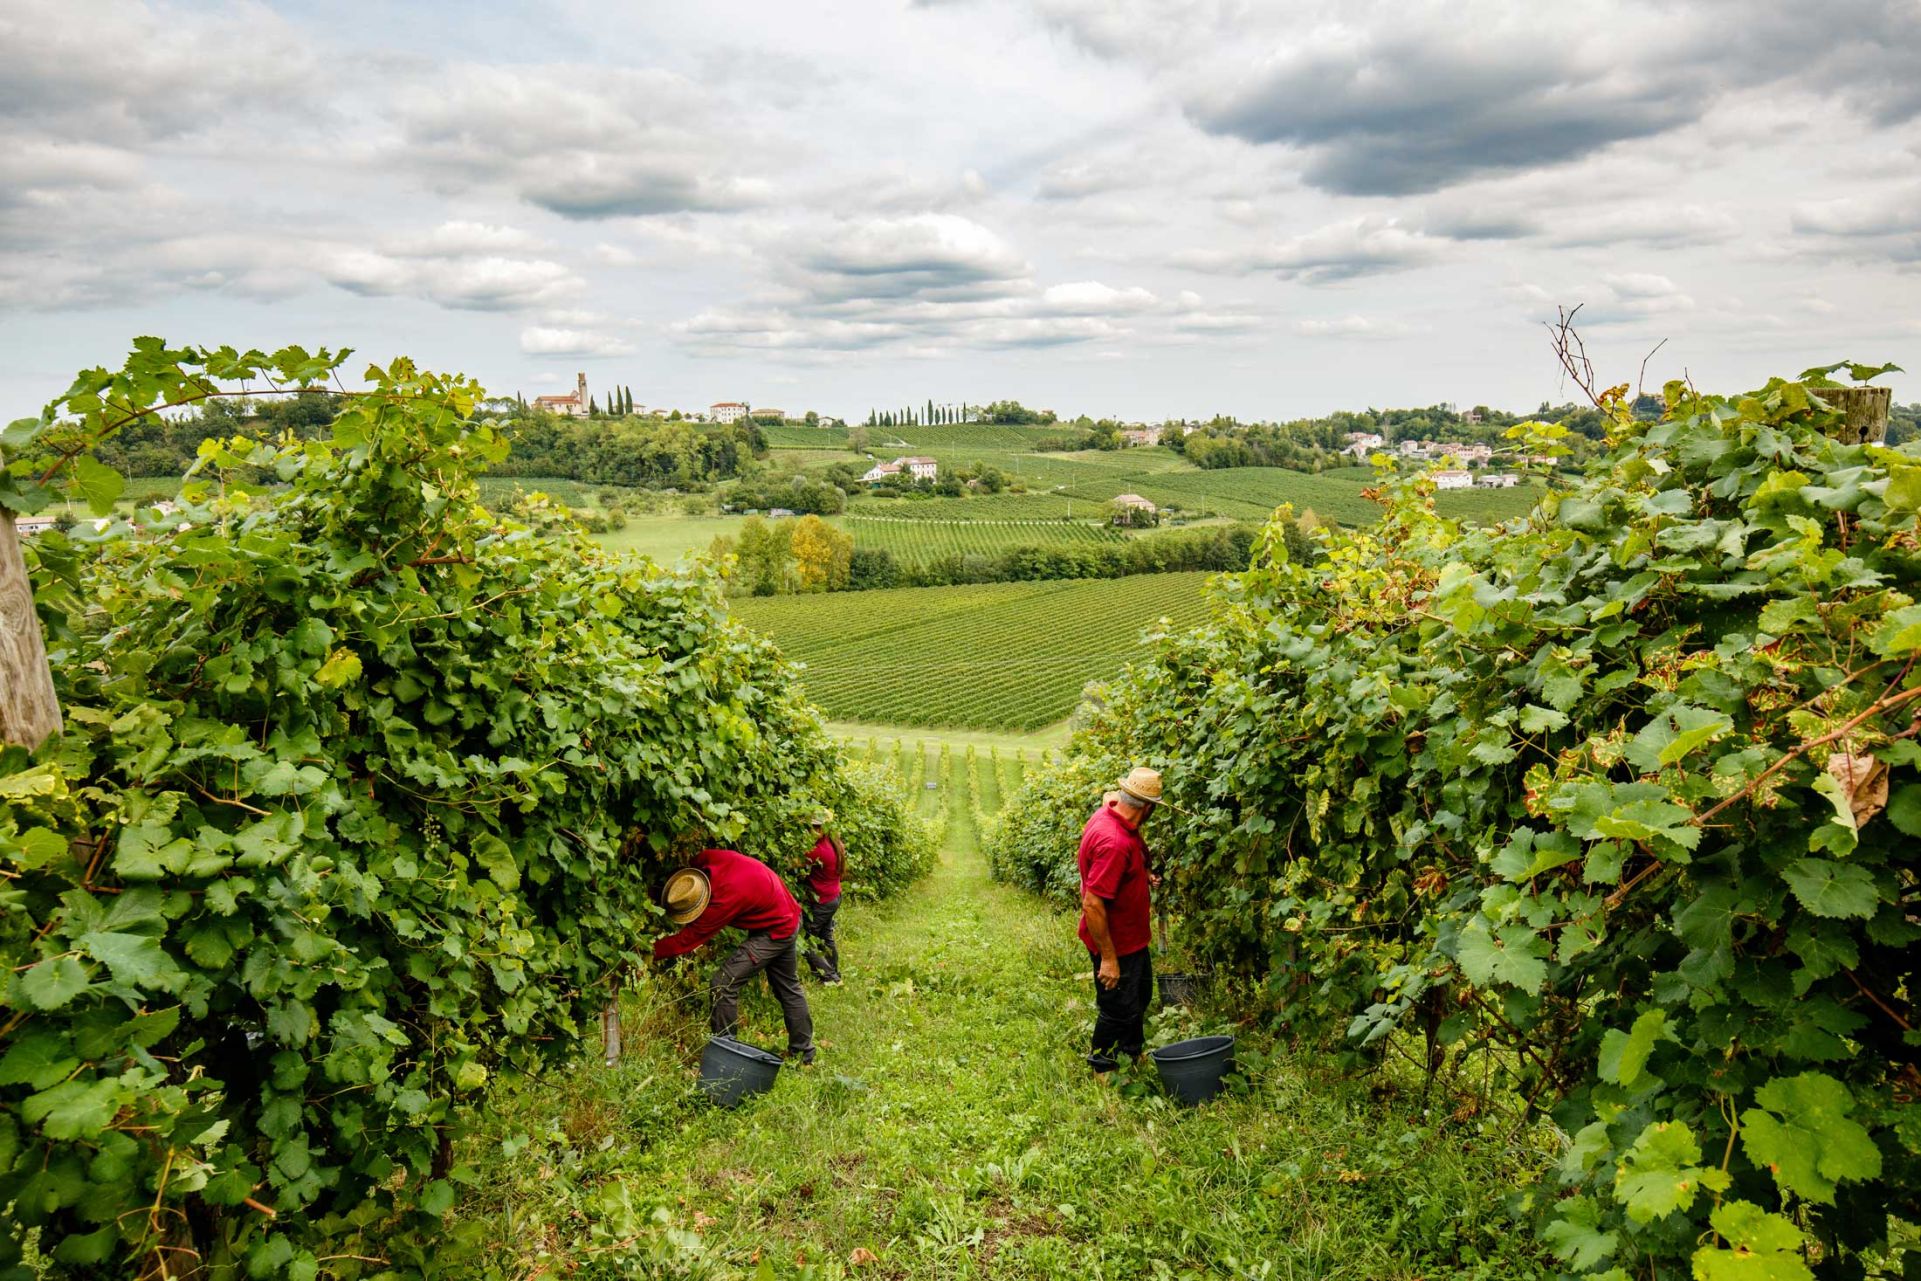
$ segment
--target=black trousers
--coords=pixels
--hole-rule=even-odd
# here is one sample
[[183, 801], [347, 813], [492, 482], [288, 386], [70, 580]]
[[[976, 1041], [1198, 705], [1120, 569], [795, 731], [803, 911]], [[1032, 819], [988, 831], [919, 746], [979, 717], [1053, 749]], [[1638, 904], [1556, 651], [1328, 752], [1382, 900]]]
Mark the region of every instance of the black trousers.
[[1116, 1054], [1138, 1057], [1144, 1050], [1145, 1019], [1152, 996], [1153, 980], [1149, 948], [1143, 948], [1118, 958], [1120, 982], [1111, 990], [1101, 985], [1098, 976], [1100, 957], [1094, 954], [1096, 1017], [1088, 1063], [1100, 1072], [1116, 1066]]
[[818, 944], [804, 952], [804, 958], [817, 977], [824, 981], [835, 981], [840, 978], [836, 930], [836, 916], [841, 899], [837, 896], [834, 900], [815, 904], [805, 909], [803, 928], [806, 937]]
[[815, 1052], [811, 1014], [798, 975], [796, 937], [774, 940], [767, 931], [752, 931], [734, 953], [722, 962], [712, 981], [712, 1010], [709, 1027], [714, 1034], [731, 1038], [738, 1034], [738, 994], [743, 984], [756, 973], [765, 972], [772, 991], [782, 1009], [788, 1040], [787, 1057], [811, 1062]]

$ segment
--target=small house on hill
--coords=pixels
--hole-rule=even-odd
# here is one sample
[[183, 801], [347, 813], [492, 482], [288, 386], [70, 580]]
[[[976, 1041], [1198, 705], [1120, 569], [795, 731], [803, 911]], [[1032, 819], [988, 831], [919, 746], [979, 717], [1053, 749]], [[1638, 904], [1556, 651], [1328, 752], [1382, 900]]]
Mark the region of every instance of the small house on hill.
[[1431, 475], [1438, 489], [1445, 490], [1470, 488], [1473, 483], [1473, 473], [1464, 469], [1444, 469], [1435, 471]]
[[874, 483], [905, 472], [915, 480], [935, 480], [938, 474], [938, 465], [935, 459], [923, 456], [904, 456], [895, 458], [892, 462], [877, 464], [861, 477], [864, 482]]
[[709, 419], [715, 423], [730, 424], [745, 416], [749, 407], [743, 402], [717, 402], [709, 406]]
[[1139, 494], [1125, 493], [1116, 496], [1110, 503], [1111, 523], [1131, 528], [1155, 525], [1159, 520], [1159, 508], [1152, 502]]

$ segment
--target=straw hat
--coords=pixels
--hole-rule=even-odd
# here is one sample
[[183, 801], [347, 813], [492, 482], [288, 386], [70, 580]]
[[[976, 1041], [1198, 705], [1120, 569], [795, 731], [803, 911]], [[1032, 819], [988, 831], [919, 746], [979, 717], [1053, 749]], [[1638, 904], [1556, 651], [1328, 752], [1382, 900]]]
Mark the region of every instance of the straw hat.
[[810, 822], [813, 827], [826, 827], [833, 822], [834, 816], [831, 809], [823, 807], [816, 811]]
[[1136, 767], [1130, 771], [1126, 778], [1118, 785], [1122, 795], [1137, 802], [1148, 804], [1160, 804], [1162, 799], [1162, 777], [1158, 771], [1144, 767]]
[[694, 868], [676, 870], [668, 877], [663, 890], [663, 899], [669, 921], [678, 926], [690, 923], [702, 914], [710, 901], [711, 889], [707, 872]]

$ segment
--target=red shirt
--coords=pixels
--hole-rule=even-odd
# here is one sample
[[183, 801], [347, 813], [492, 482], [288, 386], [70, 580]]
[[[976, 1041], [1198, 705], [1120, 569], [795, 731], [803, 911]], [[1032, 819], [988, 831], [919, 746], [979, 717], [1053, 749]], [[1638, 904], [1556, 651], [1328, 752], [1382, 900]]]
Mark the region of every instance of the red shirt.
[[690, 953], [724, 928], [731, 926], [749, 931], [764, 930], [777, 940], [792, 937], [798, 929], [800, 913], [797, 903], [779, 876], [762, 862], [733, 850], [705, 849], [691, 865], [707, 872], [710, 885], [710, 900], [701, 915], [675, 933], [655, 940], [653, 952], [657, 959]]
[[[1083, 893], [1091, 892], [1107, 902], [1107, 923], [1117, 958], [1146, 948], [1151, 941], [1150, 896], [1145, 844], [1139, 834], [1124, 823], [1111, 800], [1093, 815], [1085, 825], [1079, 849], [1078, 863]], [[1091, 953], [1098, 951], [1083, 911], [1078, 934]]]
[[831, 841], [824, 835], [808, 855], [810, 866], [807, 883], [813, 891], [817, 903], [826, 903], [837, 899], [842, 893], [841, 879], [843, 871], [840, 857]]

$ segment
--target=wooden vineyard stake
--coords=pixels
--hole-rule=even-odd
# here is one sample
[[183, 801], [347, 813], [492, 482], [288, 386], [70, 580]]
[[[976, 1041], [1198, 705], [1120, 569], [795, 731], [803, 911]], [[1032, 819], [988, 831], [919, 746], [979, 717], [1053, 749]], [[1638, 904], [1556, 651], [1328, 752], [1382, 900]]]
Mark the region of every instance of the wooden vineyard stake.
[[1884, 386], [1854, 386], [1837, 388], [1824, 388], [1817, 391], [1821, 398], [1843, 413], [1845, 419], [1832, 434], [1844, 444], [1881, 443], [1884, 439], [1891, 413], [1891, 388]]
[[0, 742], [36, 748], [50, 735], [62, 729], [62, 720], [13, 512], [0, 507]]
[[616, 1064], [622, 1053], [622, 1044], [617, 997], [608, 1002], [600, 1016], [603, 1041], [604, 1064], [610, 1067]]

